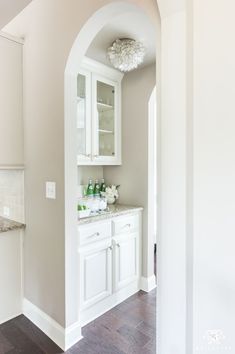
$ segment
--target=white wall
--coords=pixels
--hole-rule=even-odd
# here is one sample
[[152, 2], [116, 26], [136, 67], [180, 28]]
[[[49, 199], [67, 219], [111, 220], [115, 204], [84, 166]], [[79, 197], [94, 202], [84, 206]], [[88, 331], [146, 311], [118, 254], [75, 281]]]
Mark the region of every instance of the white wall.
[[153, 64], [141, 69], [136, 70], [124, 75], [122, 82], [122, 166], [104, 166], [104, 177], [108, 184], [114, 184], [121, 185], [119, 190], [120, 196], [118, 202], [123, 204], [141, 206], [144, 208], [143, 215], [143, 262], [142, 273], [145, 278], [153, 275], [153, 267], [154, 263], [153, 256], [153, 239], [151, 244], [152, 250], [151, 258], [152, 270], [148, 269], [148, 261], [147, 257], [148, 253], [148, 224], [149, 220], [148, 205], [148, 105], [151, 94], [156, 82], [156, 65]]
[[187, 310], [186, 306], [187, 296], [186, 271], [187, 267], [186, 260], [187, 219], [186, 214], [186, 186], [188, 173], [186, 162], [186, 129], [187, 125], [186, 104], [186, 12], [179, 12], [163, 19], [161, 23], [162, 41], [162, 58], [161, 63], [162, 67], [161, 86], [161, 122], [158, 132], [158, 137], [160, 156], [158, 163], [158, 180], [159, 202], [158, 235], [157, 280], [158, 284], [157, 299], [157, 329], [157, 348], [159, 354], [190, 354], [186, 350], [186, 318]]
[[[235, 92], [234, 86], [235, 80], [235, 49], [234, 42], [235, 24], [234, 20], [235, 4], [233, 0], [220, 1], [216, 0], [194, 0], [194, 7], [194, 353], [208, 353], [215, 352], [221, 354], [229, 352], [235, 353], [235, 339], [234, 335], [235, 321], [235, 260], [234, 256], [235, 244], [234, 236], [235, 224], [234, 212], [235, 208], [235, 106], [234, 102]], [[218, 345], [208, 345], [207, 330], [221, 330], [225, 337]]]

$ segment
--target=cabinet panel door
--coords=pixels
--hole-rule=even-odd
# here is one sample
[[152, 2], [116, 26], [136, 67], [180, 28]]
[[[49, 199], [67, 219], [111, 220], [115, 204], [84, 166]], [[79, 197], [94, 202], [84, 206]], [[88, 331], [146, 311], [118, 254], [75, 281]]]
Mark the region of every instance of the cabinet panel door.
[[120, 119], [118, 109], [120, 108], [119, 95], [120, 95], [118, 83], [93, 74], [92, 86], [93, 98], [93, 140], [94, 144], [93, 149], [93, 160], [96, 162], [114, 162], [118, 160], [120, 155], [120, 145], [119, 141], [120, 129]]
[[83, 251], [82, 249], [80, 252], [81, 286], [81, 308], [83, 309], [88, 307], [98, 302], [108, 296], [112, 293], [112, 258], [111, 241], [107, 242], [100, 245], [92, 245], [90, 249], [88, 247]]
[[77, 77], [77, 146], [78, 162], [87, 162], [91, 161], [91, 72], [84, 70], [80, 70]]
[[138, 233], [131, 234], [126, 234], [116, 238], [114, 238], [115, 260], [115, 274], [114, 287], [116, 291], [124, 287], [136, 279], [138, 275]]

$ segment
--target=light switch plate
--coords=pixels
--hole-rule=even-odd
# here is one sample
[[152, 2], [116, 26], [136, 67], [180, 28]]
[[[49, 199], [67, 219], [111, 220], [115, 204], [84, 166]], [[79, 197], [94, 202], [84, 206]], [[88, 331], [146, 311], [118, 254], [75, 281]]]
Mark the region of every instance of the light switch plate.
[[46, 183], [46, 198], [49, 199], [56, 199], [56, 182], [48, 181]]

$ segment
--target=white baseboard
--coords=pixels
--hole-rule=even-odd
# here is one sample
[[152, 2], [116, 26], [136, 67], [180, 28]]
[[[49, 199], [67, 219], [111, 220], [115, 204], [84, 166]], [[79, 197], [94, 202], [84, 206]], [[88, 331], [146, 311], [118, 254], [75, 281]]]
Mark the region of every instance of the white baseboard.
[[82, 334], [81, 333], [81, 327], [80, 323], [77, 322], [72, 325], [66, 328], [65, 331], [65, 343], [64, 350], [66, 351], [74, 345], [83, 338]]
[[140, 282], [140, 289], [146, 292], [150, 292], [152, 290], [156, 288], [156, 279], [155, 275], [153, 275], [147, 278], [145, 277], [141, 277]]
[[32, 322], [39, 328], [53, 341], [64, 351], [68, 350], [72, 346], [76, 343], [82, 338], [81, 331], [81, 327], [79, 323], [76, 323], [69, 327], [64, 328], [49, 316], [25, 298], [23, 301], [23, 314]]

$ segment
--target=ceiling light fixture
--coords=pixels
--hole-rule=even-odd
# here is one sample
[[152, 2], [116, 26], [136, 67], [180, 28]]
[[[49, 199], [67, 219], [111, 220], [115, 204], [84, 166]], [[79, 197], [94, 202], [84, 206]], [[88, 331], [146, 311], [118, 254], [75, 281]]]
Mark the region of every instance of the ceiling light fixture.
[[140, 42], [133, 39], [125, 38], [121, 39], [116, 39], [111, 46], [107, 49], [107, 56], [109, 60], [115, 68], [123, 72], [128, 72], [132, 70], [137, 68], [143, 61], [146, 51], [144, 45]]

